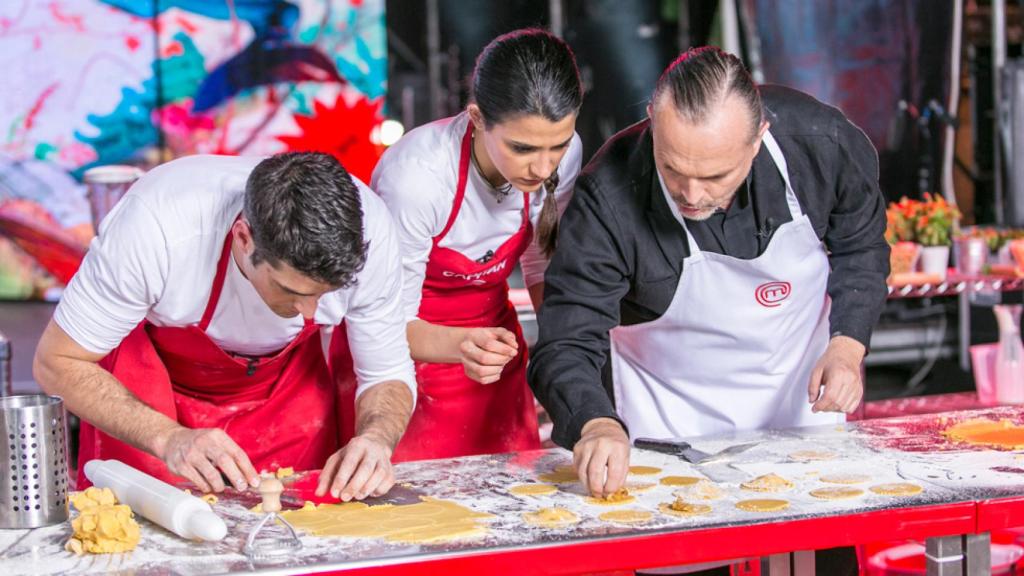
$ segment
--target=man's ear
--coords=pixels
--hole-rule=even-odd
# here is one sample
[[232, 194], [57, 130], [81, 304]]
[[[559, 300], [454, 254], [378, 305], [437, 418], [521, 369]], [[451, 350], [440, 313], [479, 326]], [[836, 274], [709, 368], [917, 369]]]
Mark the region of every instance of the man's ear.
[[233, 242], [242, 249], [243, 253], [248, 257], [252, 256], [255, 250], [255, 243], [249, 223], [243, 218], [239, 218], [232, 226]]

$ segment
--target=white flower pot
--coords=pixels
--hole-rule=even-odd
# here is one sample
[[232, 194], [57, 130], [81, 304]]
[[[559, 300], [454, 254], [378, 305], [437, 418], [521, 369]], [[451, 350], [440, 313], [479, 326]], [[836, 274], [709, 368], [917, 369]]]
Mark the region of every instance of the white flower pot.
[[922, 246], [919, 262], [921, 272], [937, 276], [945, 281], [949, 262], [950, 250], [950, 246]]

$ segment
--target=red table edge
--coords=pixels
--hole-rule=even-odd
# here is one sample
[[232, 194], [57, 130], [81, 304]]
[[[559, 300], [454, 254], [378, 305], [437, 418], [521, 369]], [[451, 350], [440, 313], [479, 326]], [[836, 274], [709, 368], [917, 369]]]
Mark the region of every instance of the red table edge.
[[969, 502], [866, 512], [845, 516], [817, 518], [679, 532], [641, 535], [581, 542], [556, 542], [522, 548], [491, 550], [477, 550], [418, 561], [386, 560], [386, 565], [330, 571], [325, 574], [386, 576], [425, 573], [453, 575], [468, 574], [573, 574], [668, 566], [769, 555], [793, 551], [827, 548], [891, 539], [920, 539], [938, 536], [976, 533], [978, 503]]
[[1005, 498], [991, 499], [978, 501], [978, 519], [976, 532], [980, 533], [1024, 526], [1024, 495]]

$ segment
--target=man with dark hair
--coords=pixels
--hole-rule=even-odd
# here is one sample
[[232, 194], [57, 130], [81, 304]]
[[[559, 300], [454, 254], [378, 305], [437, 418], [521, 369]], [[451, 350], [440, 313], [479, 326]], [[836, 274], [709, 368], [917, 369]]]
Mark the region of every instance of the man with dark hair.
[[[415, 399], [415, 378], [400, 311], [401, 265], [391, 219], [382, 201], [330, 156], [313, 153], [289, 153], [266, 158], [192, 156], [159, 166], [140, 179], [105, 219], [76, 276], [69, 285], [36, 351], [35, 376], [45, 392], [62, 396], [70, 410], [82, 418], [80, 465], [93, 458], [118, 459], [171, 482], [187, 479], [204, 491], [223, 491], [226, 480], [240, 490], [259, 483], [258, 470], [324, 468], [317, 491], [347, 500], [385, 493], [394, 482], [389, 458], [405, 427]], [[339, 449], [340, 415], [352, 410], [338, 405], [319, 330], [343, 322], [355, 362], [358, 385], [355, 410], [356, 437]]]
[[560, 227], [559, 245], [545, 276], [546, 288], [539, 319], [540, 332], [530, 368], [531, 386], [554, 420], [553, 440], [572, 450], [579, 477], [594, 495], [610, 494], [622, 486], [628, 469], [630, 437], [676, 438], [743, 430], [834, 423], [856, 408], [864, 392], [859, 368], [887, 293], [888, 247], [883, 237], [886, 224], [876, 153], [865, 135], [838, 111], [803, 93], [777, 86], [756, 86], [738, 59], [713, 47], [683, 53], [662, 75], [648, 109], [649, 118], [613, 136], [582, 172]]

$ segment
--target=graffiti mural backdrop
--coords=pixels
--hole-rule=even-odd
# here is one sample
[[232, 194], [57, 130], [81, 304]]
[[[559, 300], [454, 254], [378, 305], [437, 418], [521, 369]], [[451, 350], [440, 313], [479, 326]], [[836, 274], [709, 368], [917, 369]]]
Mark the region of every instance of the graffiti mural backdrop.
[[367, 180], [382, 150], [374, 139], [386, 87], [386, 33], [384, 25], [384, 0], [6, 0], [0, 3], [0, 65], [5, 89], [0, 90], [0, 299], [41, 297], [58, 294], [61, 274], [55, 263], [79, 258], [93, 233], [81, 175], [88, 167], [127, 163], [148, 167], [175, 157], [192, 154], [265, 155], [288, 150], [317, 150], [335, 154], [355, 176]]

